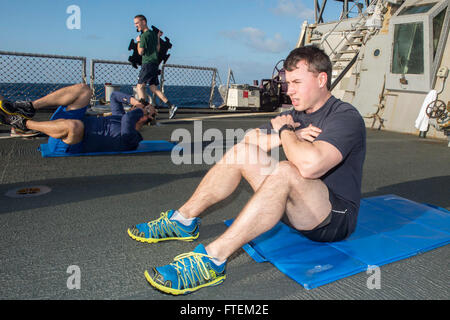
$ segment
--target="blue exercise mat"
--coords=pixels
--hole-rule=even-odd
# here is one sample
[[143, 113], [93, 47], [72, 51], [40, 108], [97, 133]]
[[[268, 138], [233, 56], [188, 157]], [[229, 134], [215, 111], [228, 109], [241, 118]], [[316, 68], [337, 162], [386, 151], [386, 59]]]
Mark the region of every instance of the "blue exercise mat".
[[41, 151], [42, 157], [62, 157], [85, 156], [108, 155], [121, 154], [127, 154], [149, 152], [155, 152], [170, 151], [177, 145], [174, 143], [162, 140], [154, 140], [156, 141], [148, 140], [144, 140], [139, 143], [138, 148], [130, 151], [102, 152], [78, 153], [67, 153], [53, 152], [49, 149], [48, 144], [41, 144], [39, 148], [37, 149]]
[[[351, 236], [343, 241], [331, 243], [323, 243], [313, 242], [285, 224], [280, 222], [273, 228], [244, 246], [244, 250], [257, 262], [270, 262], [282, 272], [306, 288], [311, 289], [366, 270], [371, 266], [379, 266], [410, 257], [429, 250], [448, 244], [450, 240], [450, 211], [435, 206], [417, 203], [395, 195], [385, 195], [362, 199], [359, 212], [357, 228]], [[229, 226], [234, 220], [224, 221]]]

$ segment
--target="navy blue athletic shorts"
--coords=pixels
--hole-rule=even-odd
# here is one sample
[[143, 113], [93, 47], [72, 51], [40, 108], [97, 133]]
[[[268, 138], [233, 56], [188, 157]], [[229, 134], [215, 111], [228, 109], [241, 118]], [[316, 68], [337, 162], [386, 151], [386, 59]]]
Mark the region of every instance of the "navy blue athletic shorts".
[[138, 84], [145, 84], [158, 86], [159, 84], [158, 75], [159, 71], [159, 67], [157, 64], [151, 63], [145, 63], [147, 64], [142, 64], [138, 80]]
[[[336, 196], [334, 192], [328, 188], [329, 196], [329, 200], [332, 206], [331, 211], [325, 220], [315, 228], [307, 231], [303, 230], [297, 230], [303, 235], [312, 241], [323, 242], [333, 242], [340, 241], [348, 237], [355, 230], [358, 211], [355, 205], [350, 202]], [[282, 221], [291, 227], [295, 229], [289, 221], [285, 214]]]

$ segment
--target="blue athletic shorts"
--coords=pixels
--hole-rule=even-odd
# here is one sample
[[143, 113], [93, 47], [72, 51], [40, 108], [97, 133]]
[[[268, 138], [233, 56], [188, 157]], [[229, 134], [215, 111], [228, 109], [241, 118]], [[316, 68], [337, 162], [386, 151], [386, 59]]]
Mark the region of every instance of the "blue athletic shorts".
[[[355, 230], [358, 213], [358, 209], [350, 202], [340, 198], [331, 190], [328, 187], [329, 195], [329, 200], [332, 206], [331, 211], [325, 220], [312, 230], [297, 230], [303, 235], [309, 239], [318, 242], [331, 242], [340, 241], [348, 237]], [[290, 227], [295, 229], [289, 221], [285, 214], [281, 220]]]
[[[60, 139], [49, 137], [48, 142], [49, 147], [52, 152], [67, 153], [82, 153], [83, 149], [83, 141], [77, 144], [71, 145], [67, 144]], [[74, 119], [82, 121], [85, 115], [86, 109], [87, 111], [88, 106], [80, 109], [67, 111], [65, 106], [60, 106], [54, 113], [50, 119], [50, 120], [65, 119]]]
[[158, 86], [159, 84], [158, 74], [159, 72], [159, 65], [158, 65], [154, 63], [145, 63], [147, 64], [142, 64], [138, 80], [138, 84], [145, 84]]

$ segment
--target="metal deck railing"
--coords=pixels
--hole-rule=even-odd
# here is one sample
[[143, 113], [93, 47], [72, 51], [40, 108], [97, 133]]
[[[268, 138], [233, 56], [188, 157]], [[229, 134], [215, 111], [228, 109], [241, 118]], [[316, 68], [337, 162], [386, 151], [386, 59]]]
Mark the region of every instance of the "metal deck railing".
[[60, 88], [75, 83], [86, 83], [86, 57], [40, 54], [0, 51], [0, 95], [9, 100], [34, 100]]
[[[44, 96], [60, 88], [77, 83], [83, 83], [88, 84], [87, 77], [89, 76], [89, 84], [94, 93], [90, 105], [95, 105], [105, 101], [105, 83], [119, 86], [121, 91], [134, 95], [133, 87], [137, 82], [140, 69], [133, 68], [129, 62], [97, 59], [90, 60], [89, 75], [87, 72], [87, 59], [83, 57], [0, 51], [0, 95], [9, 100], [34, 100]], [[161, 89], [171, 102], [180, 106], [209, 108], [221, 105], [223, 101], [218, 91], [220, 80], [217, 68], [169, 64], [163, 64], [161, 70]]]

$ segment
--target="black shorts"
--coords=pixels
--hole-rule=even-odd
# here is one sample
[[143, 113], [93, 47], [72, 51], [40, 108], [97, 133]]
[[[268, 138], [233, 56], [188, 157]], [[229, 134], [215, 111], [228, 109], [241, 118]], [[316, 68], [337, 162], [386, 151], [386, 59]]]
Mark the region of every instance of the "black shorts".
[[159, 85], [159, 81], [158, 77], [159, 73], [159, 65], [154, 63], [145, 63], [147, 64], [142, 64], [138, 79], [138, 84], [145, 84], [158, 86]]
[[[329, 195], [329, 200], [332, 206], [331, 211], [325, 220], [312, 230], [304, 231], [306, 230], [297, 230], [303, 235], [312, 241], [323, 242], [333, 242], [340, 241], [348, 237], [355, 230], [358, 211], [355, 205], [350, 202], [337, 197], [330, 189], [328, 189]], [[282, 220], [285, 223], [291, 227], [293, 227], [288, 220], [286, 214]]]

